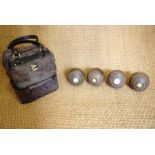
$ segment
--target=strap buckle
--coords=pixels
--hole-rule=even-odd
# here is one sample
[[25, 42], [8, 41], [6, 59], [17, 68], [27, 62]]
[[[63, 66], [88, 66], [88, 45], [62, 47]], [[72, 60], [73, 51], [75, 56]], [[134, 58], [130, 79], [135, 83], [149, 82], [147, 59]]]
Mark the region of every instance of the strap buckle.
[[21, 56], [21, 55], [16, 49], [13, 53], [14, 64], [15, 66], [22, 63]]
[[21, 58], [21, 54], [16, 50], [13, 52], [13, 56], [14, 60], [17, 59]]

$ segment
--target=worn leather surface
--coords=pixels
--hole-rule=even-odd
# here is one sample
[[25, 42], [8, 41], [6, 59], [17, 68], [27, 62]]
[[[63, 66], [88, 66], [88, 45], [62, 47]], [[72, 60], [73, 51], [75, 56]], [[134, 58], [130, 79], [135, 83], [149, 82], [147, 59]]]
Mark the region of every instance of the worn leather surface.
[[[58, 87], [57, 77], [56, 72], [56, 68], [54, 56], [52, 52], [51, 52], [46, 48], [44, 48], [44, 51], [40, 51], [40, 47], [39, 47], [32, 45], [27, 45], [29, 46], [17, 48], [18, 52], [19, 54], [20, 52], [20, 58], [17, 59], [19, 59], [21, 63], [20, 64], [16, 64], [16, 60], [13, 56], [13, 51], [9, 49], [5, 50], [4, 54], [3, 55], [3, 65], [9, 78], [12, 85], [16, 92], [16, 93], [22, 102], [25, 103], [31, 102], [51, 92], [55, 91]], [[31, 69], [31, 65], [36, 66], [35, 70]]]
[[[23, 56], [22, 52], [21, 55], [23, 61], [26, 57], [28, 62], [26, 62], [20, 65], [15, 65], [17, 66], [12, 65], [10, 68], [10, 71], [8, 68], [8, 70], [11, 80], [13, 80], [15, 84], [18, 89], [24, 89], [36, 83], [38, 83], [47, 79], [51, 77], [56, 74], [56, 66], [54, 62], [54, 58], [52, 53], [51, 55], [47, 51], [45, 56], [38, 56], [38, 57], [31, 60], [30, 60], [33, 54], [34, 49], [33, 51], [33, 49], [29, 51], [25, 53], [24, 52], [25, 56]], [[32, 70], [30, 65], [37, 65], [38, 70], [34, 71]], [[5, 63], [9, 63], [9, 60], [5, 59], [4, 60]], [[14, 60], [11, 61], [14, 62]], [[37, 54], [38, 50], [36, 53]]]
[[[41, 42], [53, 52], [56, 59], [56, 63], [58, 71], [59, 86], [59, 90], [44, 97], [30, 104], [25, 105], [21, 105], [16, 96], [9, 82], [4, 69], [0, 63], [0, 78], [1, 82], [0, 87], [0, 128], [155, 128], [155, 47], [155, 26], [0, 26], [0, 52], [1, 56], [8, 43], [14, 38], [28, 34], [35, 34], [39, 36]], [[69, 84], [66, 79], [66, 73], [73, 67], [77, 67], [82, 69], [86, 74], [90, 68], [97, 67], [105, 71], [106, 77], [110, 71], [116, 69], [121, 70], [124, 72], [128, 80], [132, 73], [139, 71], [144, 72], [150, 77], [150, 86], [145, 92], [135, 92], [126, 85], [122, 89], [116, 90], [110, 87], [105, 83], [99, 87], [94, 87], [85, 82], [80, 87], [75, 87]]]

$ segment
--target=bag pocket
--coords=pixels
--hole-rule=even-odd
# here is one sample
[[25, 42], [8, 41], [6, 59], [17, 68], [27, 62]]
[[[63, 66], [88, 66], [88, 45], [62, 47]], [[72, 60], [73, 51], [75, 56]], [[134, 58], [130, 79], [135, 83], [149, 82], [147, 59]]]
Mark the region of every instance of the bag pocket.
[[23, 103], [28, 103], [39, 98], [40, 97], [45, 95], [58, 89], [57, 75], [56, 74], [51, 77], [43, 81], [31, 86], [26, 88], [27, 89], [18, 89], [13, 82], [12, 80], [11, 82], [18, 96], [22, 102]]

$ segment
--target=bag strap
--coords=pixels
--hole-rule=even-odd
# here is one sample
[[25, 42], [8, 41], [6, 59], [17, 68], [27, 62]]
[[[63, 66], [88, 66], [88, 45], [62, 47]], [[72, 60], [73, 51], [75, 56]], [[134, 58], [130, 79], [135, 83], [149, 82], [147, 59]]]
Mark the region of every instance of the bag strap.
[[[14, 47], [15, 46], [22, 43], [31, 43], [35, 44], [35, 42], [38, 42], [38, 36], [34, 35], [27, 35], [25, 36], [24, 36], [17, 38], [10, 42], [9, 46], [8, 44], [8, 49], [13, 49]], [[25, 42], [27, 41], [33, 41], [31, 42]]]
[[45, 48], [44, 47], [41, 43], [38, 42], [38, 37], [34, 35], [26, 35], [28, 36], [23, 36], [19, 38], [14, 39], [12, 42], [10, 42], [9, 46], [8, 44], [8, 49], [11, 49], [13, 53], [17, 53], [17, 48], [15, 51], [14, 47], [17, 45], [25, 43], [31, 43], [37, 46], [41, 49]]
[[38, 36], [34, 35], [26, 35], [28, 36], [24, 36], [17, 38], [10, 42], [9, 46], [8, 44], [8, 49], [12, 49], [11, 50], [13, 54], [14, 59], [21, 59], [21, 56], [17, 49], [13, 48], [17, 45], [27, 43], [31, 43], [39, 47], [40, 49], [40, 51], [44, 52], [44, 46], [40, 43], [38, 41]]

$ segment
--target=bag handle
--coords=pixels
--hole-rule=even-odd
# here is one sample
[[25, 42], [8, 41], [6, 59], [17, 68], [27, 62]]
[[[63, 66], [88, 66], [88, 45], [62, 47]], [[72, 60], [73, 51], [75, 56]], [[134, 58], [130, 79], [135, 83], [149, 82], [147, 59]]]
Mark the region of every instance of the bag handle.
[[36, 45], [40, 47], [44, 46], [42, 44], [38, 42], [38, 36], [34, 35], [26, 35], [28, 36], [24, 36], [17, 38], [10, 42], [9, 46], [8, 44], [8, 49], [12, 49], [13, 50], [15, 46], [20, 44], [27, 43], [31, 43]]

